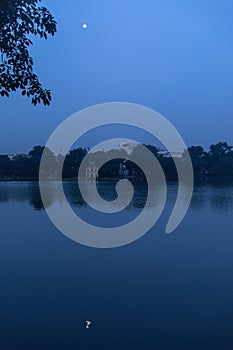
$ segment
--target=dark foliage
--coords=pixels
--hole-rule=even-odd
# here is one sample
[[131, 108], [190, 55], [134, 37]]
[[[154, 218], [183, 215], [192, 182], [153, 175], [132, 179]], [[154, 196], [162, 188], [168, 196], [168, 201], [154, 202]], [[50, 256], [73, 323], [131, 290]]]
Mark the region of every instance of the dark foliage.
[[[65, 159], [63, 169], [63, 177], [66, 178], [74, 177], [78, 175], [78, 171], [81, 163], [83, 159], [86, 155], [87, 154], [87, 150], [86, 149], [78, 148], [77, 149], [71, 150]], [[61, 156], [62, 155], [58, 156], [61, 157]]]
[[21, 90], [23, 96], [31, 97], [32, 103], [35, 105], [41, 102], [45, 105], [49, 105], [51, 100], [51, 93], [49, 89], [44, 89], [39, 81], [38, 77], [33, 70], [33, 59], [29, 53], [29, 48], [32, 43], [31, 39], [32, 35], [38, 35], [46, 40], [48, 35], [54, 35], [56, 31], [56, 23], [50, 12], [45, 7], [41, 7], [37, 4], [42, 0], [0, 0], [0, 49], [1, 53], [0, 74], [0, 95], [8, 97], [10, 93], [19, 89]]
[[[220, 179], [229, 179], [233, 180], [233, 147], [224, 142], [220, 142], [211, 145], [208, 153], [200, 146], [193, 146], [188, 149], [192, 161], [195, 178], [203, 180]], [[108, 178], [115, 178], [128, 177], [135, 180], [146, 181], [143, 171], [135, 163], [130, 160], [130, 156], [121, 150], [112, 150], [107, 152], [102, 151], [88, 154], [87, 164], [95, 162], [98, 163], [98, 159], [101, 160], [105, 159], [105, 164], [99, 169], [98, 173], [99, 179]], [[33, 179], [38, 180], [40, 163], [43, 151], [45, 150], [45, 146], [36, 146], [27, 154], [22, 154], [9, 157], [6, 155], [0, 155], [0, 180], [14, 180]], [[66, 157], [60, 154], [56, 156], [48, 149], [46, 148], [47, 155], [50, 166], [53, 170], [53, 174], [45, 174], [56, 179], [57, 167], [63, 162], [63, 178], [76, 178], [82, 161], [88, 152], [85, 148], [72, 149]], [[157, 158], [161, 165], [167, 179], [172, 181], [177, 180], [177, 171], [173, 159], [160, 153], [155, 146], [145, 145]], [[177, 161], [181, 162], [181, 166], [185, 166], [186, 157], [187, 151]], [[136, 147], [133, 151], [137, 154], [140, 150]], [[84, 171], [81, 175], [85, 178], [85, 167]]]

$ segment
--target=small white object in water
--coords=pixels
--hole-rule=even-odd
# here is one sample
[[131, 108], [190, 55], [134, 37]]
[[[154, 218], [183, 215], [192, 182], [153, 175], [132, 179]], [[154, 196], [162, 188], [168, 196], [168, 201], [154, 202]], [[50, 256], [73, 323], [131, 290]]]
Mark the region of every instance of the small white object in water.
[[91, 324], [91, 321], [86, 321], [86, 329], [89, 329]]
[[85, 23], [83, 23], [82, 26], [83, 29], [87, 29], [88, 25]]

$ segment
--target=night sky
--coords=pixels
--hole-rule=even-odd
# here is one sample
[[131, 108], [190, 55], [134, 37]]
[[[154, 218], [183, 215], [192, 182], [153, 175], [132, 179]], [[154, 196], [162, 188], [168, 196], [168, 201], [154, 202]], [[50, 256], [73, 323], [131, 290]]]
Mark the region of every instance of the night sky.
[[[98, 103], [117, 101], [137, 103], [154, 109], [166, 117], [178, 130], [188, 146], [201, 144], [206, 148], [212, 143], [223, 140], [233, 145], [233, 4], [232, 0], [104, 0], [75, 0], [60, 1], [45, 0], [41, 3], [51, 11], [58, 23], [58, 32], [56, 36], [47, 40], [35, 39], [31, 52], [35, 62], [35, 70], [44, 86], [52, 90], [53, 101], [50, 107], [32, 106], [30, 100], [15, 93], [9, 98], [1, 98], [0, 154], [28, 152], [34, 145], [45, 144], [52, 131], [67, 117], [81, 109]], [[108, 137], [134, 137], [143, 142], [153, 142], [150, 137], [138, 131], [110, 127], [107, 131]], [[95, 140], [99, 142], [100, 136], [106, 137], [106, 128], [87, 136], [80, 141], [81, 146], [91, 146]], [[82, 26], [83, 22], [89, 24], [85, 30]]]

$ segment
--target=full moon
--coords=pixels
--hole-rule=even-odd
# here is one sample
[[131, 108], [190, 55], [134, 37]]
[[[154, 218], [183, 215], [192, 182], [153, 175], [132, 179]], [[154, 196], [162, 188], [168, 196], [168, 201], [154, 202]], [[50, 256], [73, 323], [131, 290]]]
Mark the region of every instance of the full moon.
[[82, 28], [85, 29], [87, 29], [88, 26], [85, 22], [83, 25], [82, 23]]

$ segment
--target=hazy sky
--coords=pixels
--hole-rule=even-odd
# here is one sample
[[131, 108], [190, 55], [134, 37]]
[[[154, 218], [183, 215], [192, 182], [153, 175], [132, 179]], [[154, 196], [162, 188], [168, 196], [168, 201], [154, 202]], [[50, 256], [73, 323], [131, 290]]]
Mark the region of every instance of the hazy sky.
[[[153, 108], [170, 120], [182, 135], [187, 145], [200, 144], [206, 147], [211, 143], [225, 140], [233, 145], [233, 0], [227, 0], [72, 0], [62, 1], [44, 0], [43, 5], [48, 7], [58, 22], [58, 34], [53, 38], [46, 40], [35, 39], [31, 52], [35, 62], [35, 68], [44, 86], [52, 90], [53, 101], [50, 107], [32, 106], [29, 99], [22, 97], [17, 93], [8, 98], [0, 98], [1, 110], [0, 153], [9, 153], [28, 152], [34, 145], [45, 144], [49, 136], [58, 124], [73, 113], [85, 107], [104, 102], [119, 101], [138, 103]], [[119, 128], [109, 128], [107, 133], [109, 137], [132, 137], [134, 133], [141, 142], [151, 141], [143, 134]], [[106, 136], [106, 129], [85, 137], [81, 143], [86, 146]], [[89, 24], [87, 29], [82, 28], [83, 23]]]

